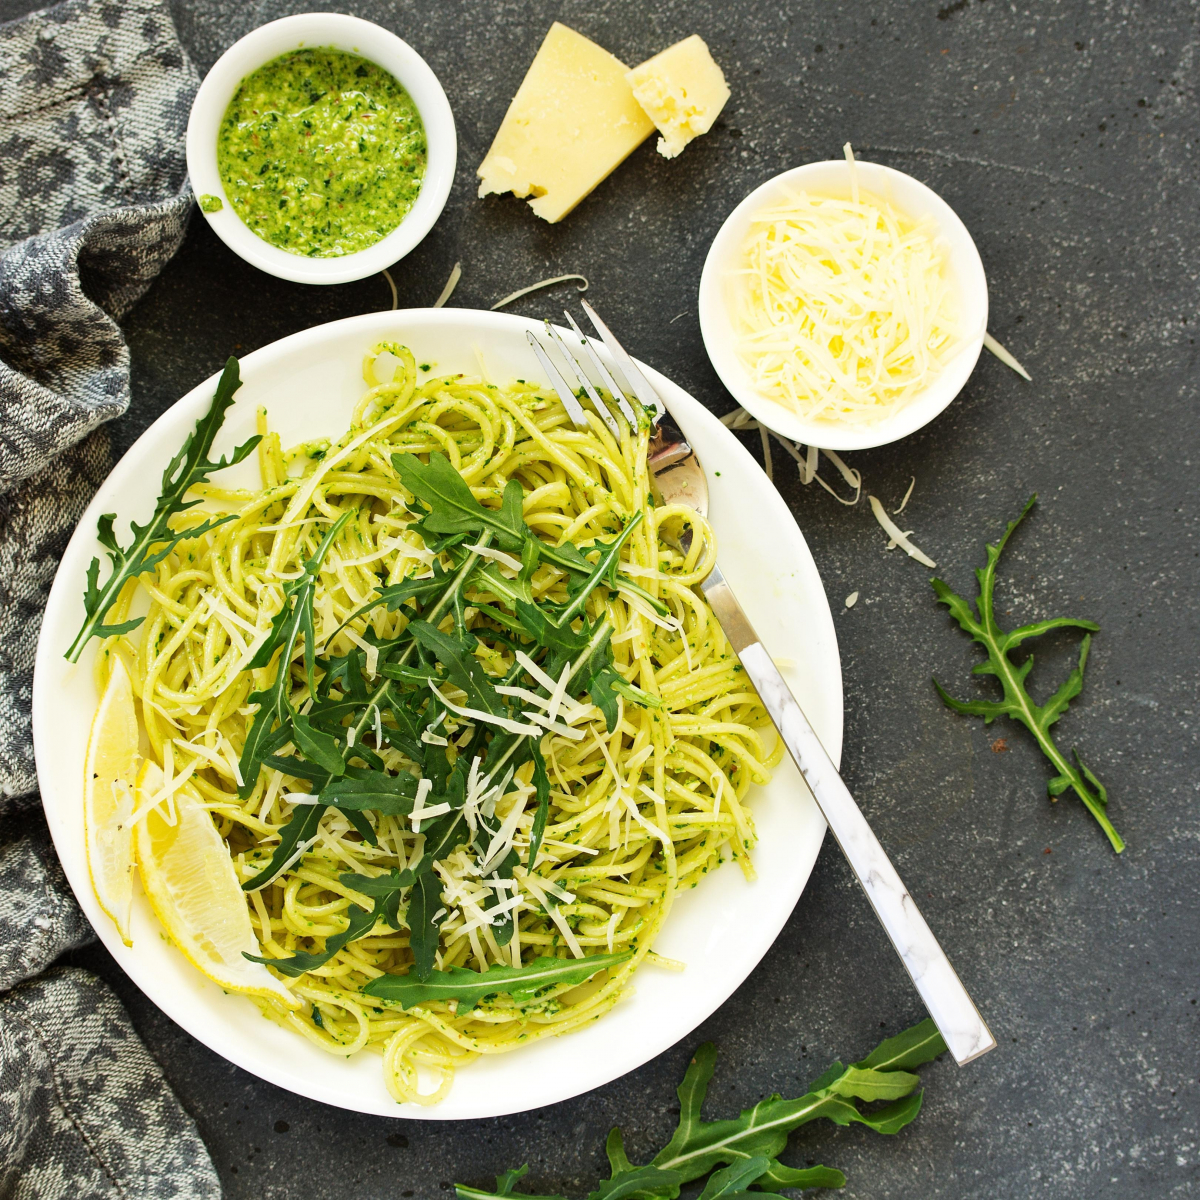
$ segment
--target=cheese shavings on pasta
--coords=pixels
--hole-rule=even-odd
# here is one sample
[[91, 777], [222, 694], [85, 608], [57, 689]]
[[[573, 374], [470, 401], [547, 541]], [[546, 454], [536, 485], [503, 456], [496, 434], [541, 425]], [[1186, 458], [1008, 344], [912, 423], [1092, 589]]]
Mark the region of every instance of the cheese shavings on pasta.
[[[389, 343], [366, 357], [367, 391], [342, 437], [285, 452], [260, 412], [262, 490], [228, 490], [214, 482], [194, 491], [225, 521], [174, 549], [138, 582], [150, 601], [143, 627], [112, 639], [98, 660], [101, 685], [113, 654], [130, 664], [150, 758], [162, 768], [164, 784], [147, 802], [170, 814], [179, 787], [194, 789], [210, 811], [241, 881], [264, 963], [289, 978], [301, 1012], [258, 1001], [265, 1014], [341, 1058], [366, 1048], [381, 1054], [388, 1091], [400, 1102], [434, 1104], [466, 1062], [587, 1026], [619, 1000], [651, 948], [678, 894], [730, 857], [749, 874], [754, 833], [747, 793], [768, 779], [782, 752], [723, 632], [697, 586], [712, 567], [716, 543], [694, 512], [652, 502], [647, 458], [649, 423], [577, 430], [556, 396], [537, 387], [454, 375], [421, 382], [409, 349]], [[399, 1007], [369, 990], [380, 981], [457, 970], [522, 969], [549, 957], [573, 964], [603, 953], [607, 963], [586, 983]], [[460, 506], [483, 505], [537, 539], [520, 556], [485, 534], [440, 539], [408, 485], [437, 465]], [[290, 612], [300, 634], [264, 659], [257, 652]], [[686, 554], [661, 532], [684, 516], [700, 530]], [[600, 553], [613, 553], [613, 574], [579, 591]], [[255, 756], [255, 728], [264, 710], [282, 722]], [[569, 614], [537, 636], [519, 620]], [[129, 615], [132, 588], [109, 615], [117, 623]], [[387, 383], [375, 371], [382, 353], [394, 359]], [[438, 589], [453, 589], [453, 604], [429, 598]]]

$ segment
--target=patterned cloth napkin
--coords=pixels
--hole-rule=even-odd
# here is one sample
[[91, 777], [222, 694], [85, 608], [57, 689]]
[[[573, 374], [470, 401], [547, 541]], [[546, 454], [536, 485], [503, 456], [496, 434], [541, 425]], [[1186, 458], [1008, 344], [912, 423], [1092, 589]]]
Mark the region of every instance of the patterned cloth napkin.
[[93, 939], [55, 857], [39, 807], [31, 735], [31, 700], [34, 651], [48, 590], [69, 535], [112, 462], [105, 422], [125, 412], [130, 402], [129, 355], [116, 321], [136, 302], [182, 242], [192, 203], [184, 155], [184, 131], [197, 80], [162, 0], [72, 0], [0, 27], [0, 1196], [30, 1200], [86, 1200], [97, 1197], [217, 1199], [220, 1185], [199, 1135], [130, 1025], [121, 1005], [102, 982], [76, 968], [45, 969], [64, 951]]

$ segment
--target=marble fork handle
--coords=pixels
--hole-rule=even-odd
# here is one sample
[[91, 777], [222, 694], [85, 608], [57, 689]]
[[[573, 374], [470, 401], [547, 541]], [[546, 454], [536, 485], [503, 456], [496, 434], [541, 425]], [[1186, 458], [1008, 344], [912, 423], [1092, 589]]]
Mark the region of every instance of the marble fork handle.
[[701, 587], [834, 835], [956, 1062], [961, 1066], [994, 1048], [996, 1043], [967, 992], [780, 673], [751, 626], [718, 566]]

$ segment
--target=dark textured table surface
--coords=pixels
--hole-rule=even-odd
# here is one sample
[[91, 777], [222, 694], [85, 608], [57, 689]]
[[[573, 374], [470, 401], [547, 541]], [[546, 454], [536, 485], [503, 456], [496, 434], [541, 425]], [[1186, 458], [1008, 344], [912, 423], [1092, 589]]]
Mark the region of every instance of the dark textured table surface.
[[[865, 502], [847, 509], [778, 461], [778, 481], [812, 548], [834, 608], [845, 677], [845, 776], [999, 1037], [998, 1050], [962, 1071], [944, 1059], [925, 1070], [926, 1109], [896, 1138], [814, 1124], [793, 1139], [786, 1159], [844, 1168], [851, 1197], [1162, 1197], [1200, 1194], [1197, 741], [1197, 256], [1200, 9], [1195, 2], [1010, 4], [995, 0], [794, 3], [634, 0], [449, 4], [359, 2], [349, 10], [396, 30], [427, 58], [446, 87], [458, 124], [461, 163], [450, 203], [432, 235], [395, 270], [401, 305], [430, 304], [458, 259], [464, 270], [453, 304], [485, 307], [513, 288], [549, 274], [581, 271], [630, 346], [720, 413], [732, 406], [704, 356], [695, 309], [705, 249], [725, 215], [747, 191], [782, 168], [838, 154], [842, 143], [928, 182], [959, 212], [976, 239], [990, 280], [993, 331], [1032, 371], [1029, 385], [986, 354], [959, 399], [931, 426], [898, 445], [849, 457], [890, 508], [917, 477], [904, 520], [950, 582], [966, 590], [983, 549], [1034, 490], [1042, 501], [1011, 547], [999, 606], [1008, 621], [1068, 613], [1099, 620], [1085, 691], [1058, 729], [1109, 786], [1112, 818], [1130, 845], [1119, 858], [1075, 799], [1046, 800], [1047, 766], [1024, 732], [951, 715], [932, 692], [933, 672], [967, 695], [974, 651], [934, 601], [925, 570], [887, 545]], [[97, 948], [75, 956], [111, 980], [209, 1145], [230, 1198], [439, 1197], [454, 1179], [485, 1184], [499, 1169], [529, 1161], [534, 1189], [583, 1194], [601, 1174], [603, 1136], [620, 1121], [635, 1160], [659, 1145], [673, 1127], [674, 1087], [695, 1044], [711, 1038], [721, 1049], [712, 1108], [724, 1116], [772, 1091], [797, 1089], [835, 1057], [853, 1058], [922, 1015], [918, 1001], [835, 847], [827, 844], [791, 922], [753, 976], [704, 1027], [630, 1076], [555, 1108], [467, 1126], [354, 1116], [278, 1090], [219, 1060], [152, 1007]], [[633, 63], [693, 31], [706, 38], [734, 93], [715, 130], [670, 163], [647, 143], [560, 226], [545, 226], [514, 198], [475, 199], [474, 171], [547, 27], [557, 17]], [[383, 279], [323, 290], [282, 283], [241, 263], [196, 219], [182, 251], [126, 322], [134, 366], [135, 407], [115, 430], [122, 445], [226, 357], [321, 322], [385, 306]], [[236, 37], [292, 8], [273, 1], [178, 0], [181, 38], [203, 71]], [[1041, 696], [1067, 671], [1073, 638], [1041, 650], [1033, 689]], [[550, 294], [517, 307], [534, 316], [556, 309]]]

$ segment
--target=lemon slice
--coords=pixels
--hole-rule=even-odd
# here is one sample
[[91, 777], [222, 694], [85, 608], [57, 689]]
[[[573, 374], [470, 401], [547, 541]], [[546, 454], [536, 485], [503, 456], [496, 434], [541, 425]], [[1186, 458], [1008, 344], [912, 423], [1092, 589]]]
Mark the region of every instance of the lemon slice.
[[[136, 827], [136, 853], [145, 892], [158, 918], [174, 943], [199, 971], [226, 990], [276, 1000], [296, 1009], [302, 1004], [263, 964], [248, 961], [242, 953], [262, 953], [230, 855], [208, 812], [188, 785], [183, 786], [166, 802], [150, 809]], [[138, 808], [143, 810], [164, 785], [164, 775], [157, 763], [147, 762], [138, 781]]]
[[109, 679], [92, 723], [85, 763], [84, 800], [84, 823], [87, 864], [93, 889], [103, 911], [113, 920], [125, 944], [131, 945], [130, 927], [133, 875], [133, 846], [131, 820], [134, 810], [134, 788], [136, 782], [139, 734], [131, 681], [122, 659], [114, 653]]

